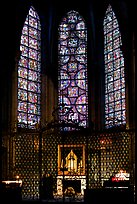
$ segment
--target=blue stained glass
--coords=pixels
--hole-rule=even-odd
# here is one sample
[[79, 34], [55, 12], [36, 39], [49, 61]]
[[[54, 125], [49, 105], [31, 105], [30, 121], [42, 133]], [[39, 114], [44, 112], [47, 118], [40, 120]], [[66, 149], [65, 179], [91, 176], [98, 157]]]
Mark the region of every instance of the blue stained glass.
[[31, 92], [28, 92], [28, 101], [32, 103], [38, 103], [38, 95]]
[[18, 88], [24, 89], [27, 90], [27, 80], [25, 80], [22, 78], [18, 78]]
[[29, 47], [30, 47], [37, 50], [38, 48], [39, 50], [39, 44], [36, 39], [29, 38]]
[[27, 91], [19, 89], [18, 92], [18, 99], [23, 101], [27, 101]]
[[125, 97], [125, 77], [124, 60], [123, 55], [121, 49], [122, 42], [121, 39], [121, 34], [120, 34], [118, 22], [114, 13], [111, 6], [109, 4], [104, 20], [104, 48], [105, 70], [105, 122], [106, 128], [109, 128], [114, 126], [118, 126], [124, 124], [126, 124]]
[[29, 59], [29, 69], [37, 70], [38, 69], [37, 65], [38, 67], [38, 62], [35, 60]]
[[28, 114], [27, 120], [28, 128], [36, 127], [35, 126], [38, 122], [39, 124], [39, 117], [35, 116], [37, 115], [32, 114]]
[[68, 19], [68, 23], [73, 23], [71, 24], [72, 26], [74, 22], [75, 23], [77, 23], [77, 16], [75, 12], [76, 11], [71, 11], [73, 12], [68, 12], [68, 17], [67, 15]]
[[[65, 103], [65, 107], [69, 108], [69, 111], [64, 111], [66, 108], [62, 108], [59, 115], [60, 121], [70, 120], [75, 122], [79, 122], [80, 126], [87, 127], [88, 125], [88, 95], [87, 72], [87, 49], [86, 51], [87, 43], [87, 31], [84, 19], [80, 16], [78, 12], [74, 11], [69, 11], [66, 15], [62, 20], [59, 26], [59, 34], [58, 49], [59, 65], [59, 69], [58, 82], [59, 80], [58, 89], [58, 102], [60, 105]], [[71, 128], [67, 128], [67, 130], [71, 130]]]
[[29, 80], [35, 81], [39, 81], [40, 83], [40, 73], [38, 72], [34, 72], [36, 71], [29, 70], [28, 77]]
[[[19, 112], [18, 113], [18, 123], [21, 124], [27, 124], [27, 113]], [[19, 126], [20, 126], [20, 125], [19, 124]]]
[[86, 88], [86, 84], [85, 80], [86, 76], [85, 74], [85, 70], [81, 70], [77, 73], [76, 78], [75, 76], [77, 86], [81, 88], [81, 89], [85, 89]]
[[77, 70], [77, 63], [73, 63], [75, 62], [71, 63], [68, 63], [68, 66], [69, 72], [73, 72]]
[[22, 30], [21, 40], [20, 47], [21, 54], [19, 62], [18, 71], [18, 126], [24, 128], [22, 127], [34, 129], [36, 127], [36, 123], [39, 123], [41, 114], [40, 107], [41, 82], [41, 65], [40, 61], [41, 57], [41, 40], [40, 36], [41, 32], [40, 20], [38, 15], [33, 7], [30, 7], [29, 13], [28, 14], [24, 23], [24, 26]]
[[18, 76], [23, 78], [27, 78], [27, 69], [20, 67], [18, 69]]
[[28, 90], [33, 92], [37, 92], [37, 87], [38, 87], [37, 83], [30, 81], [28, 81], [27, 85], [28, 83]]
[[76, 56], [76, 60], [81, 63], [86, 63], [86, 59], [85, 54], [83, 55], [78, 55]]
[[70, 57], [68, 56], [61, 56], [60, 58], [60, 62], [61, 64], [65, 64], [69, 61]]
[[67, 45], [67, 40], [62, 40], [61, 42], [60, 40], [60, 45], [68, 46]]
[[68, 97], [63, 96], [58, 99], [60, 99], [59, 103], [60, 101], [59, 105], [60, 104], [70, 105], [70, 101]]
[[69, 49], [64, 46], [60, 46], [60, 54], [62, 55], [66, 55], [70, 54], [70, 53]]
[[21, 44], [28, 46], [28, 36], [24, 36], [24, 34], [21, 39]]
[[78, 39], [74, 38], [70, 38], [68, 41], [68, 46], [71, 47], [77, 47], [78, 43]]
[[18, 102], [18, 110], [24, 112], [28, 111], [27, 110], [27, 103], [25, 102]]
[[66, 40], [64, 39], [68, 38], [68, 32], [61, 32], [60, 34], [60, 38], [63, 40]]
[[28, 33], [28, 26], [26, 25], [24, 25], [24, 29], [22, 31], [23, 36], [24, 34], [27, 35]]
[[76, 29], [78, 30], [82, 30], [80, 31], [85, 30], [85, 25], [84, 21], [82, 21], [76, 25]]
[[21, 55], [27, 57], [28, 57], [28, 47], [26, 47], [23, 45], [20, 46]]
[[61, 73], [61, 78], [62, 80], [66, 80], [70, 79], [70, 78], [67, 72], [66, 72], [62, 70]]
[[78, 95], [78, 87], [69, 87], [68, 90], [68, 96], [71, 97], [77, 97]]
[[30, 16], [29, 17], [29, 22], [28, 22], [30, 26], [31, 26], [37, 29], [38, 28], [37, 21], [36, 19]]
[[29, 36], [34, 39], [36, 39], [40, 41], [41, 37], [40, 36], [41, 33], [40, 30], [37, 30], [31, 27], [27, 28], [29, 29]]
[[70, 82], [66, 80], [61, 80], [61, 89], [66, 89], [64, 88], [68, 87]]
[[31, 58], [37, 60], [38, 56], [37, 58], [38, 54], [37, 50], [29, 49], [29, 58]]
[[76, 53], [77, 54], [84, 54], [86, 49], [84, 44], [82, 44], [77, 48]]
[[23, 67], [27, 67], [28, 65], [28, 61], [25, 57], [21, 56], [20, 58], [19, 65]]

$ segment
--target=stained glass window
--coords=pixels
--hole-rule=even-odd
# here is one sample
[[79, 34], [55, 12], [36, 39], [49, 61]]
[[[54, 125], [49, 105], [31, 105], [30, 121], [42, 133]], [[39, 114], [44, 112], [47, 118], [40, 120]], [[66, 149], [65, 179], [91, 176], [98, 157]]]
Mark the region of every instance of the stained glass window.
[[87, 71], [87, 31], [84, 19], [80, 16], [78, 12], [72, 10], [72, 11], [68, 12], [66, 16], [62, 20], [59, 27], [58, 56], [59, 63], [58, 82], [58, 101], [60, 108], [59, 117], [60, 121], [71, 121], [77, 123], [83, 127], [88, 127], [88, 94]]
[[125, 108], [126, 104], [125, 99], [125, 76], [124, 59], [123, 54], [121, 49], [122, 43], [121, 36], [117, 19], [114, 12], [113, 11], [111, 6], [109, 5], [106, 12], [104, 20], [104, 48], [105, 70], [105, 124], [107, 128], [115, 126], [118, 126], [126, 123], [126, 115]]
[[39, 17], [34, 8], [30, 6], [30, 9], [25, 21], [21, 36], [20, 47], [21, 54], [18, 66], [18, 126], [20, 127], [31, 128], [31, 129], [35, 128], [36, 123], [39, 123], [41, 114], [40, 107], [41, 82], [41, 29]]

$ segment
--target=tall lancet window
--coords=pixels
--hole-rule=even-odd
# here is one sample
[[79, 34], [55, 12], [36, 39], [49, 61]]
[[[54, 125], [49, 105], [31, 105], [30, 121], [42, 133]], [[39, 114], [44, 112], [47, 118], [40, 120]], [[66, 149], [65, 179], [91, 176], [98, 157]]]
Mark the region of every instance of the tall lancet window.
[[[86, 127], [88, 126], [88, 94], [87, 71], [87, 31], [84, 19], [80, 16], [78, 12], [72, 10], [72, 11], [68, 12], [61, 22], [59, 26], [59, 32], [58, 51], [59, 61], [58, 84], [58, 102], [60, 107], [59, 118], [60, 121], [69, 121], [77, 123], [81, 126]], [[67, 130], [71, 130], [68, 127]]]
[[41, 111], [40, 110], [40, 105], [41, 83], [41, 29], [40, 20], [38, 15], [33, 7], [30, 7], [30, 9], [25, 21], [24, 26], [22, 30], [21, 40], [20, 44], [20, 48], [21, 54], [18, 66], [18, 126], [21, 127], [29, 128], [33, 129], [40, 120]]
[[126, 123], [125, 102], [125, 76], [124, 59], [121, 48], [122, 44], [121, 35], [119, 29], [119, 25], [116, 17], [114, 12], [113, 11], [111, 6], [109, 5], [106, 12], [104, 20], [104, 48], [105, 70], [105, 122], [106, 128], [122, 125]]

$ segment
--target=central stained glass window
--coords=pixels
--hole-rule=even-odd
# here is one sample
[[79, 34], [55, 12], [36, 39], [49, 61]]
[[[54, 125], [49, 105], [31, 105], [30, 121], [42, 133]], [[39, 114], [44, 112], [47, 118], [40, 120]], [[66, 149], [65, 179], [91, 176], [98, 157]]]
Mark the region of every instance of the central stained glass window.
[[[59, 115], [59, 121], [69, 121], [80, 124], [78, 126], [88, 127], [88, 92], [87, 69], [87, 31], [84, 19], [80, 16], [78, 12], [72, 10], [72, 11], [68, 12], [66, 16], [62, 20], [59, 26], [58, 52], [58, 61], [59, 65], [58, 74], [58, 103], [60, 108]], [[71, 130], [67, 126], [66, 130]]]

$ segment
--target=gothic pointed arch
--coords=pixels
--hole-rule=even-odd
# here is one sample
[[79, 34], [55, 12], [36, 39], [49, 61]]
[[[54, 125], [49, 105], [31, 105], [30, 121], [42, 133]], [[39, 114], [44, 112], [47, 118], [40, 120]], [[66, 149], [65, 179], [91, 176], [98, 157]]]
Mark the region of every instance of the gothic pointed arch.
[[21, 53], [18, 65], [17, 78], [17, 104], [18, 102], [17, 109], [18, 127], [34, 129], [36, 124], [39, 123], [41, 114], [40, 100], [41, 96], [41, 26], [39, 17], [36, 11], [33, 6], [31, 6], [23, 26], [20, 43], [20, 51]]
[[121, 35], [119, 27], [118, 21], [114, 12], [112, 9], [111, 5], [109, 5], [106, 11], [104, 19], [104, 51], [105, 73], [105, 124], [106, 128], [110, 128], [111, 127], [125, 125], [126, 123], [126, 102], [125, 97], [126, 99], [125, 92], [125, 76], [124, 57], [121, 48], [122, 44]]

